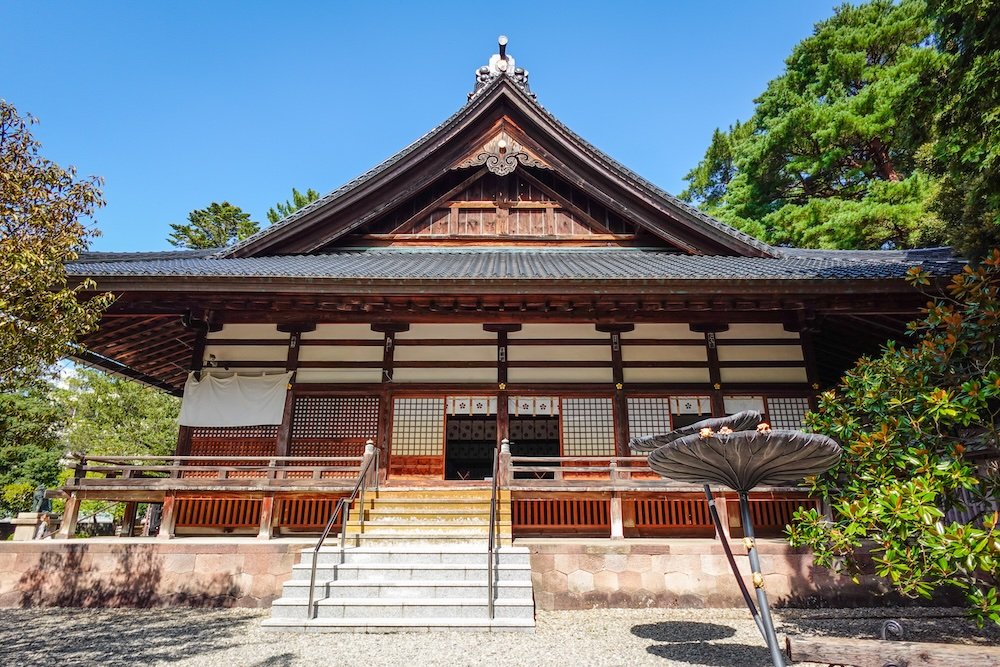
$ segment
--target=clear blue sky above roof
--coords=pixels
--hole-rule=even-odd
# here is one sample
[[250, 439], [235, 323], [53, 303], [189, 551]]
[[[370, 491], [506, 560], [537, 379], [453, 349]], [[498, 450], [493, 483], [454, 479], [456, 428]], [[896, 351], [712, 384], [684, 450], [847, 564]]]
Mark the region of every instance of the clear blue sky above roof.
[[675, 193], [683, 188], [682, 176], [700, 159], [714, 128], [751, 114], [752, 100], [781, 69], [791, 47], [832, 11], [830, 1], [772, 0], [768, 2], [530, 3], [274, 3], [252, 2], [6, 5], [0, 32], [0, 95], [41, 120], [35, 131], [47, 158], [104, 177], [107, 205], [96, 218], [103, 235], [93, 243], [94, 250], [155, 250], [168, 248], [169, 223], [184, 222], [188, 211], [227, 199], [263, 222], [267, 208], [289, 196], [292, 186], [329, 192], [418, 138], [460, 107], [474, 84], [474, 71], [495, 52], [498, 33], [510, 36], [508, 51], [528, 72], [539, 101], [582, 137], [655, 184]]

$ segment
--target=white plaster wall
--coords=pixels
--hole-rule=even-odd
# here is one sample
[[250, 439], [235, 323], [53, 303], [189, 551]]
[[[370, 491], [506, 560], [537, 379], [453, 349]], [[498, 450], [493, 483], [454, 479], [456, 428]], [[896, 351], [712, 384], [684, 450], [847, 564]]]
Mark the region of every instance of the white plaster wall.
[[703, 346], [638, 346], [622, 344], [622, 357], [624, 362], [635, 361], [694, 361], [707, 363], [707, 349]]
[[710, 376], [708, 368], [624, 368], [623, 377], [625, 383], [710, 383]]
[[723, 383], [807, 383], [805, 368], [721, 368], [721, 379]]

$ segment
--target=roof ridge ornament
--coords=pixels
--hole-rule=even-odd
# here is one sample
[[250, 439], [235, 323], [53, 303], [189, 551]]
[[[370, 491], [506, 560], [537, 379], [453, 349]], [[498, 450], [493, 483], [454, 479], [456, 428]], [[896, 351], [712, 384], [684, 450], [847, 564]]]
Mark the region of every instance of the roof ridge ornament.
[[533, 97], [528, 84], [528, 72], [522, 68], [516, 67], [514, 58], [506, 53], [506, 46], [508, 42], [507, 36], [501, 34], [498, 38], [498, 53], [492, 55], [487, 65], [478, 68], [475, 73], [476, 80], [474, 91], [469, 94], [470, 99], [486, 87], [493, 81], [502, 76], [507, 76], [524, 91]]

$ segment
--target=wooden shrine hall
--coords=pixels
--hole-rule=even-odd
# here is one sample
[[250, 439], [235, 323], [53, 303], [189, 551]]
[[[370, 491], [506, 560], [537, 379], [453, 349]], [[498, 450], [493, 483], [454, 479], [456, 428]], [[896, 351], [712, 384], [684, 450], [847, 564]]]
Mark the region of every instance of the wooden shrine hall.
[[[746, 409], [760, 410], [774, 428], [798, 428], [819, 390], [831, 386], [859, 355], [900, 334], [925, 300], [903, 280], [914, 264], [942, 277], [961, 268], [947, 249], [850, 252], [771, 247], [714, 219], [652, 185], [576, 135], [541, 105], [503, 44], [487, 65], [477, 70], [475, 88], [459, 111], [408, 147], [350, 182], [233, 247], [213, 250], [85, 254], [67, 266], [71, 276], [118, 295], [96, 331], [81, 341], [80, 360], [179, 395], [212, 381], [223, 402], [244, 382], [271, 378], [273, 418], [247, 403], [237, 424], [214, 422], [192, 403], [202, 420], [180, 426], [175, 457], [81, 460], [67, 487], [69, 522], [83, 498], [164, 505], [160, 534], [316, 534], [371, 458], [383, 489], [478, 488], [488, 485], [502, 440], [510, 442], [497, 470], [514, 535], [712, 536], [704, 495], [656, 477], [628, 447], [629, 439]], [[797, 505], [812, 502], [796, 489], [774, 489], [755, 494], [759, 532], [777, 534]], [[738, 517], [730, 511], [729, 528], [738, 535]]]

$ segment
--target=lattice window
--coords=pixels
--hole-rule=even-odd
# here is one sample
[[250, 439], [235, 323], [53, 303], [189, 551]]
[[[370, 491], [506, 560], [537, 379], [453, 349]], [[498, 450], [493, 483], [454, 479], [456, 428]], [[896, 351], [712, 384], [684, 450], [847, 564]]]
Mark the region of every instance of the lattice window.
[[563, 456], [615, 456], [614, 414], [612, 398], [563, 398], [562, 403]]
[[395, 398], [391, 438], [391, 451], [394, 456], [429, 456], [443, 454], [444, 430], [445, 402], [443, 398]]
[[802, 421], [809, 408], [809, 402], [807, 398], [801, 397], [767, 397], [768, 414], [771, 427], [777, 429], [787, 429], [798, 430], [802, 428]]
[[260, 425], [258, 426], [232, 427], [194, 427], [192, 430], [192, 438], [220, 440], [224, 439], [277, 438], [278, 425]]
[[376, 437], [379, 417], [379, 397], [298, 397], [295, 402], [295, 409], [292, 427], [292, 438], [367, 439]]
[[631, 438], [666, 433], [671, 430], [670, 403], [668, 398], [645, 398], [631, 397], [627, 399], [629, 433]]

